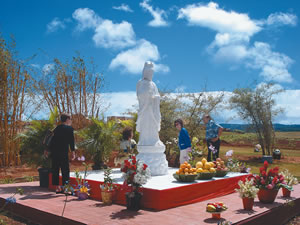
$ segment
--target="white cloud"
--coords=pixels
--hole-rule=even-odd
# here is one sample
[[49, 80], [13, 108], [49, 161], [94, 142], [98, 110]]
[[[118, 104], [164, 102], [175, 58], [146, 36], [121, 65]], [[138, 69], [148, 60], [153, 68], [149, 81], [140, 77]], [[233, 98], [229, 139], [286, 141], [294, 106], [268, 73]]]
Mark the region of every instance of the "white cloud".
[[66, 25], [65, 27], [65, 21], [61, 21], [59, 18], [55, 17], [51, 22], [47, 24], [47, 33], [50, 33], [55, 32], [60, 29], [65, 29]]
[[92, 10], [88, 8], [83, 8], [85, 9], [80, 8], [80, 9], [75, 10], [73, 14], [73, 18], [78, 21], [77, 30], [82, 31], [86, 29], [93, 29], [95, 33], [93, 36], [93, 40], [96, 46], [99, 47], [108, 48], [121, 49], [126, 47], [130, 47], [136, 44], [135, 33], [133, 29], [131, 24], [126, 21], [122, 21], [121, 23], [113, 23], [111, 20], [103, 19], [99, 16]]
[[38, 69], [40, 69], [40, 65], [38, 64], [30, 64], [31, 67]]
[[293, 14], [288, 13], [284, 13], [280, 12], [278, 13], [274, 13], [269, 15], [267, 19], [264, 21], [262, 22], [265, 23], [267, 25], [277, 26], [286, 25], [296, 26], [297, 22], [297, 16]]
[[191, 25], [206, 27], [214, 30], [220, 33], [238, 33], [245, 34], [250, 36], [257, 32], [261, 29], [256, 23], [249, 18], [247, 14], [237, 13], [233, 11], [228, 12], [222, 9], [220, 9], [218, 3], [211, 2], [206, 5], [200, 3], [196, 4], [189, 5], [184, 8], [181, 8], [179, 11], [178, 19], [186, 19], [189, 23]]
[[140, 6], [147, 11], [152, 15], [154, 19], [149, 22], [148, 25], [153, 27], [157, 27], [168, 26], [168, 22], [165, 19], [167, 16], [166, 12], [163, 10], [158, 8], [154, 9], [153, 8], [152, 6], [148, 4], [149, 0], [144, 0], [144, 1], [140, 3]]
[[[123, 72], [127, 72], [135, 74], [140, 74], [142, 71], [145, 61], [149, 60], [154, 61], [156, 61], [160, 59], [159, 51], [158, 50], [157, 46], [153, 44], [146, 40], [142, 39], [138, 43], [134, 48], [124, 51], [118, 54], [112, 61], [109, 67], [111, 69], [115, 69], [121, 67]], [[157, 72], [168, 72], [169, 68], [168, 67], [164, 65], [159, 64], [153, 68]]]
[[253, 47], [248, 50], [249, 61], [246, 62], [248, 66], [256, 68], [261, 69], [260, 75], [264, 77], [266, 81], [288, 82], [292, 82], [293, 80], [291, 75], [288, 71], [288, 67], [290, 66], [293, 61], [287, 56], [283, 54], [272, 51], [270, 45], [266, 43], [259, 42], [255, 42]]
[[133, 11], [128, 5], [123, 3], [124, 4], [122, 4], [119, 6], [113, 6], [113, 10], [114, 9], [127, 12], [133, 12]]
[[78, 20], [77, 30], [79, 31], [83, 31], [86, 29], [91, 29], [89, 28], [95, 29], [99, 24], [102, 20], [94, 11], [88, 8], [78, 8], [80, 9], [77, 9], [73, 12], [72, 16], [77, 22]]
[[136, 41], [135, 40], [135, 34], [131, 24], [126, 21], [122, 21], [122, 22], [118, 24], [114, 24], [111, 20], [104, 20], [96, 27], [95, 31], [95, 35], [93, 37], [94, 43], [95, 41], [96, 46], [100, 47], [109, 48], [120, 48], [129, 47], [135, 45]]
[[54, 70], [54, 64], [50, 63], [52, 64], [45, 64], [42, 69], [42, 71], [44, 75], [49, 75], [47, 74], [51, 73], [52, 70]]
[[205, 27], [213, 30], [217, 32], [215, 39], [207, 48], [208, 52], [213, 55], [215, 60], [229, 62], [240, 63], [249, 68], [261, 70], [260, 74], [266, 81], [287, 82], [292, 82], [293, 80], [291, 75], [288, 70], [293, 61], [289, 57], [284, 54], [272, 51], [272, 50], [269, 44], [261, 42], [256, 42], [252, 45], [250, 42], [251, 37], [263, 29], [266, 24], [271, 26], [288, 25], [296, 25], [297, 18], [294, 14], [275, 13], [270, 15], [267, 20], [251, 20], [247, 14], [239, 13], [232, 11], [226, 11], [220, 8], [218, 4], [213, 2], [206, 4], [195, 4], [189, 5], [184, 8], [179, 9], [178, 19], [186, 19], [190, 25]]

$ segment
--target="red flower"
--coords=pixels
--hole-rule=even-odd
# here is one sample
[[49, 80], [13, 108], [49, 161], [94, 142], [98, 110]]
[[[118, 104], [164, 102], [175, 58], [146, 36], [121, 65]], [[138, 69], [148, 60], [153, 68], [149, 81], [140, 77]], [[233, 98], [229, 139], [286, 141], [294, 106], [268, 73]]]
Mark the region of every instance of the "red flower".
[[267, 173], [266, 175], [266, 171], [262, 171], [262, 176], [265, 177], [266, 177]]
[[269, 169], [267, 176], [274, 176], [274, 174], [272, 169]]
[[135, 161], [136, 161], [136, 157], [135, 156], [131, 156], [131, 159]]
[[278, 180], [277, 176], [273, 178], [272, 183], [272, 184], [276, 184], [278, 181]]
[[267, 189], [273, 189], [274, 187], [274, 185], [270, 184], [268, 186], [267, 184]]
[[264, 185], [265, 185], [266, 181], [262, 178], [261, 180], [261, 184]]
[[136, 164], [137, 161], [134, 159], [132, 161], [133, 164]]
[[146, 169], [148, 166], [145, 164], [143, 164], [143, 170], [147, 170]]
[[263, 171], [265, 171], [264, 167], [260, 167], [260, 173], [262, 174]]
[[136, 170], [136, 165], [132, 165], [131, 168], [132, 170]]
[[284, 180], [284, 176], [283, 175], [279, 175], [279, 180], [281, 184]]
[[265, 171], [268, 167], [268, 162], [266, 161], [264, 161], [264, 165]]

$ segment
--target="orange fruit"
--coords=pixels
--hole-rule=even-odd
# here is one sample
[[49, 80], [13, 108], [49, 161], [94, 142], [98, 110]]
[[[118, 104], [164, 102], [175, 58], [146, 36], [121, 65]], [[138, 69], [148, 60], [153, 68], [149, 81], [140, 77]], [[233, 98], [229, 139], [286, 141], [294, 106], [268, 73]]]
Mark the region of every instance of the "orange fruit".
[[188, 173], [189, 171], [188, 167], [187, 169], [186, 167], [184, 170], [185, 173]]
[[179, 173], [180, 175], [180, 171], [176, 171], [177, 176]]

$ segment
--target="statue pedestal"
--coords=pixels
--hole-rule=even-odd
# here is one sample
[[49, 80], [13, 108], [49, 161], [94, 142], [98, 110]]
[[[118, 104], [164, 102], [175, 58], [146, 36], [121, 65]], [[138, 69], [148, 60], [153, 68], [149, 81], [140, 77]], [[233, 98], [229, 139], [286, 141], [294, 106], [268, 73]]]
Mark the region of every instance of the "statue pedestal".
[[151, 176], [157, 176], [164, 175], [168, 174], [168, 163], [166, 159], [165, 150], [165, 145], [161, 144], [163, 145], [147, 146], [143, 145], [139, 145], [138, 144], [137, 149], [139, 153], [136, 157], [142, 161], [149, 166], [151, 172]]

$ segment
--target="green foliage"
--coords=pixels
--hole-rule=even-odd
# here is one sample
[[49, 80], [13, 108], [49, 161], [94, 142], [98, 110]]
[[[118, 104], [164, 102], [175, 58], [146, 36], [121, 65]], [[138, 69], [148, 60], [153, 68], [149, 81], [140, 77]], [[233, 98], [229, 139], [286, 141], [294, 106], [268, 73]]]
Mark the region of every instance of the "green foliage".
[[5, 184], [9, 184], [14, 183], [14, 179], [10, 177], [6, 177], [5, 179], [4, 177], [3, 183]]
[[274, 96], [283, 90], [276, 89], [273, 84], [269, 84], [263, 84], [257, 87], [253, 90], [249, 88], [242, 88], [234, 90], [233, 95], [230, 99], [231, 108], [237, 110], [239, 116], [244, 120], [248, 121], [251, 125], [252, 129], [255, 130], [259, 143], [262, 148], [262, 155], [268, 154], [269, 156], [273, 147], [275, 138], [275, 134], [273, 126], [273, 118], [283, 110], [275, 107], [275, 103]]
[[54, 129], [58, 120], [59, 116], [56, 107], [55, 110], [51, 112], [48, 120], [44, 121], [39, 121], [35, 120], [31, 122], [31, 125], [25, 132], [21, 133], [16, 137], [20, 139], [22, 158], [23, 162], [33, 166], [41, 167], [46, 168], [50, 168], [50, 159], [44, 156], [44, 152], [45, 148], [42, 143], [43, 140], [46, 134], [49, 129]]
[[119, 140], [120, 134], [118, 131], [120, 126], [120, 124], [112, 120], [108, 121], [100, 120], [93, 118], [91, 124], [86, 128], [82, 130], [77, 134], [84, 140], [78, 144], [78, 145], [86, 150], [88, 154], [92, 156], [94, 163], [93, 169], [101, 169], [104, 165], [104, 161], [108, 159], [112, 150], [116, 149], [118, 140]]
[[34, 177], [32, 176], [26, 176], [25, 178], [26, 182], [33, 182], [34, 181]]

